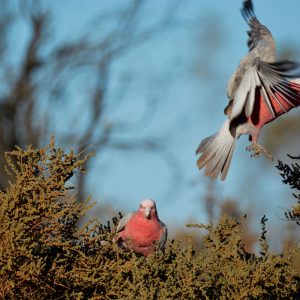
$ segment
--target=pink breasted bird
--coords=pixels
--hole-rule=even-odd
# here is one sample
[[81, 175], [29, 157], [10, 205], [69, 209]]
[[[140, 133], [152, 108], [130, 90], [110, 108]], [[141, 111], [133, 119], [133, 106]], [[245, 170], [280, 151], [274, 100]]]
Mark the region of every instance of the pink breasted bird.
[[260, 145], [257, 142], [261, 128], [266, 124], [273, 121], [279, 116], [300, 105], [300, 85], [299, 79], [294, 81], [290, 79], [300, 76], [294, 72], [299, 68], [299, 64], [289, 61], [275, 61], [275, 42], [269, 29], [260, 23], [254, 14], [253, 5], [251, 0], [245, 0], [241, 11], [244, 18], [250, 28], [248, 32], [249, 37], [248, 42], [249, 52], [240, 62], [236, 70], [229, 80], [227, 88], [227, 95], [230, 101], [223, 112], [227, 115], [227, 119], [221, 128], [217, 133], [202, 140], [196, 152], [200, 156], [197, 163], [199, 169], [205, 167], [205, 175], [215, 179], [220, 174], [223, 181], [226, 178], [232, 157], [236, 140], [243, 134], [248, 135], [252, 145], [246, 148], [254, 153], [251, 155], [256, 157], [263, 151], [269, 158], [273, 157]]
[[113, 241], [117, 243], [121, 247], [142, 255], [147, 256], [158, 250], [163, 249], [167, 238], [167, 226], [162, 222], [160, 220], [157, 213], [155, 201], [150, 199], [144, 199], [140, 204], [138, 211], [127, 214], [121, 219], [117, 227], [117, 235]]

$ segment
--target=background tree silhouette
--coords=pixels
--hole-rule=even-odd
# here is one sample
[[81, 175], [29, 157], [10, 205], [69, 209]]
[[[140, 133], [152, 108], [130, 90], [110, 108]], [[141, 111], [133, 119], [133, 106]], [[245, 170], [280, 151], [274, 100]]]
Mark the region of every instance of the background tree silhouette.
[[[31, 1], [8, 1], [2, 0], [0, 16], [0, 71], [1, 75], [0, 98], [0, 124], [1, 128], [0, 143], [0, 165], [4, 164], [4, 153], [11, 150], [17, 145], [22, 147], [30, 144], [36, 147], [43, 145], [53, 133], [58, 143], [66, 147], [72, 147], [79, 153], [88, 147], [95, 152], [96, 156], [101, 156], [104, 149], [111, 148], [121, 152], [142, 150], [158, 152], [167, 159], [166, 150], [160, 139], [145, 137], [131, 139], [126, 136], [135, 129], [130, 120], [113, 120], [113, 116], [118, 113], [137, 78], [134, 72], [118, 70], [114, 67], [118, 60], [142, 44], [169, 30], [175, 30], [180, 24], [176, 21], [178, 1], [169, 1], [161, 13], [161, 17], [154, 23], [146, 26], [141, 22], [147, 13], [147, 1], [134, 1], [125, 2], [111, 11], [103, 12], [77, 35], [65, 40], [57, 40], [52, 28], [53, 17], [49, 8], [41, 2]], [[138, 117], [136, 126], [142, 127], [151, 121], [157, 98], [167, 87], [167, 81], [157, 81], [147, 76], [148, 85], [143, 96], [145, 108], [144, 115]], [[77, 178], [78, 182], [78, 199], [83, 199], [85, 190], [85, 177], [79, 174]], [[3, 187], [7, 186], [7, 176], [1, 171], [0, 183]], [[20, 40], [24, 42], [23, 47], [19, 47]], [[87, 162], [86, 169], [91, 167]], [[155, 90], [151, 87], [155, 84]]]

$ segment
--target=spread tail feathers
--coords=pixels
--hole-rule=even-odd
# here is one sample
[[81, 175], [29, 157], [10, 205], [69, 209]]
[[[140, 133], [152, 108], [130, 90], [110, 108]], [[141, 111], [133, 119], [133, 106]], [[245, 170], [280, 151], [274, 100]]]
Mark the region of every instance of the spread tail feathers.
[[221, 173], [221, 179], [224, 181], [227, 175], [231, 160], [234, 149], [236, 139], [232, 136], [229, 130], [229, 120], [226, 120], [219, 132], [203, 140], [200, 144], [196, 152], [197, 154], [201, 154], [197, 162], [199, 169], [205, 167], [205, 175], [210, 177], [214, 179]]

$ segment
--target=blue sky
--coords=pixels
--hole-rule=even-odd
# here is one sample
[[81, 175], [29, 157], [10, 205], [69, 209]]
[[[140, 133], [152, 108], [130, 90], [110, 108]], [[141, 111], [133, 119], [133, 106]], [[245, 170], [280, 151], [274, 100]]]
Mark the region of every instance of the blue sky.
[[[191, 218], [200, 222], [207, 222], [202, 199], [205, 194], [208, 180], [196, 166], [195, 150], [202, 139], [216, 132], [224, 121], [223, 110], [227, 102], [226, 93], [227, 80], [236, 67], [239, 61], [247, 52], [247, 26], [240, 13], [241, 1], [237, 0], [222, 1], [218, 0], [187, 0], [182, 2], [177, 18], [194, 24], [186, 28], [170, 30], [135, 48], [127, 55], [118, 60], [114, 67], [116, 74], [129, 69], [135, 76], [135, 83], [130, 93], [117, 112], [111, 111], [108, 121], [125, 120], [132, 123], [131, 137], [164, 137], [164, 144], [176, 159], [181, 171], [180, 181], [175, 182], [169, 167], [161, 156], [140, 151], [134, 152], [107, 151], [100, 159], [94, 159], [93, 166], [88, 178], [90, 192], [99, 203], [110, 201], [113, 207], [124, 212], [136, 209], [143, 198], [148, 197], [156, 199], [161, 219], [169, 226], [184, 224]], [[281, 183], [281, 179], [274, 166], [276, 161], [272, 163], [263, 158], [252, 159], [245, 149], [248, 144], [246, 137], [242, 137], [238, 142], [226, 182], [216, 182], [216, 192], [220, 199], [227, 197], [240, 200], [242, 208], [256, 210], [255, 219], [259, 220], [266, 213], [274, 224], [278, 221], [278, 215], [282, 212], [279, 207], [289, 207], [292, 203], [289, 189]], [[55, 40], [74, 39], [84, 30], [91, 19], [100, 14], [111, 10], [111, 6], [118, 7], [126, 1], [66, 0], [44, 2], [50, 7], [54, 15]], [[256, 15], [261, 22], [268, 26], [276, 40], [279, 52], [287, 44], [299, 49], [300, 7], [300, 0], [281, 1], [277, 0], [258, 0], [254, 2]], [[159, 102], [150, 122], [140, 128], [137, 122], [145, 110], [145, 96], [152, 93], [158, 97]], [[222, 40], [211, 52], [205, 48], [205, 29], [211, 17], [214, 21]], [[150, 24], [155, 21], [167, 1], [148, 1], [148, 11], [143, 24]], [[164, 91], [155, 90], [156, 84], [149, 90], [149, 78], [158, 82], [163, 79], [170, 70], [172, 71], [168, 88]], [[211, 63], [213, 75], [207, 81], [197, 74], [197, 70], [205, 63]], [[56, 130], [63, 127], [63, 121], [58, 121]], [[78, 102], [84, 101], [84, 95], [78, 94]], [[295, 59], [300, 60], [300, 51]]]

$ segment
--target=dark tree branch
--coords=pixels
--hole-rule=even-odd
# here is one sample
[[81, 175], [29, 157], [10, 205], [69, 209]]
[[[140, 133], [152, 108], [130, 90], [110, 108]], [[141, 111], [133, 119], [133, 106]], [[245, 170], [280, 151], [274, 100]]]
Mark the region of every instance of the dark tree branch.
[[[138, 120], [138, 124], [121, 120], [114, 122], [110, 122], [110, 112], [118, 110], [122, 100], [130, 98], [130, 87], [125, 84], [115, 94], [110, 85], [114, 64], [133, 49], [156, 37], [162, 33], [180, 26], [175, 21], [179, 1], [171, 1], [160, 18], [147, 27], [142, 23], [147, 11], [147, 1], [133, 0], [120, 9], [101, 15], [85, 33], [72, 40], [66, 40], [58, 44], [51, 43], [51, 39], [46, 39], [51, 32], [49, 22], [51, 12], [44, 9], [41, 5], [35, 6], [35, 1], [23, 1], [19, 0], [19, 10], [14, 18], [10, 17], [9, 5], [5, 6], [8, 12], [3, 8], [2, 15], [7, 16], [0, 21], [0, 56], [4, 57], [11, 27], [19, 17], [26, 23], [31, 32], [19, 66], [5, 66], [5, 58], [0, 64], [0, 70], [16, 70], [14, 76], [5, 76], [5, 83], [8, 87], [5, 94], [0, 92], [0, 127], [3, 133], [0, 137], [1, 163], [3, 163], [3, 152], [12, 150], [15, 145], [23, 146], [29, 144], [36, 146], [42, 145], [48, 139], [47, 135], [56, 134], [56, 139], [62, 142], [64, 146], [74, 148], [79, 152], [91, 145], [97, 155], [101, 155], [103, 150], [112, 149], [117, 149], [121, 151], [146, 151], [160, 154], [174, 172], [174, 178], [179, 178], [180, 172], [176, 171], [176, 160], [167, 148], [163, 146], [163, 140], [145, 138], [137, 139], [122, 139], [136, 127], [142, 128], [152, 121], [154, 114], [150, 109], [158, 95], [152, 92], [146, 99], [144, 114]], [[74, 115], [73, 98], [75, 93], [80, 93], [85, 96], [78, 113]], [[78, 179], [80, 199], [84, 199], [84, 191], [85, 187], [84, 176], [79, 175]], [[5, 180], [0, 177], [0, 184], [6, 185]], [[114, 102], [112, 95], [117, 96]], [[86, 165], [87, 170], [92, 165]], [[151, 105], [147, 103], [150, 98]], [[86, 86], [81, 82], [87, 82]]]

